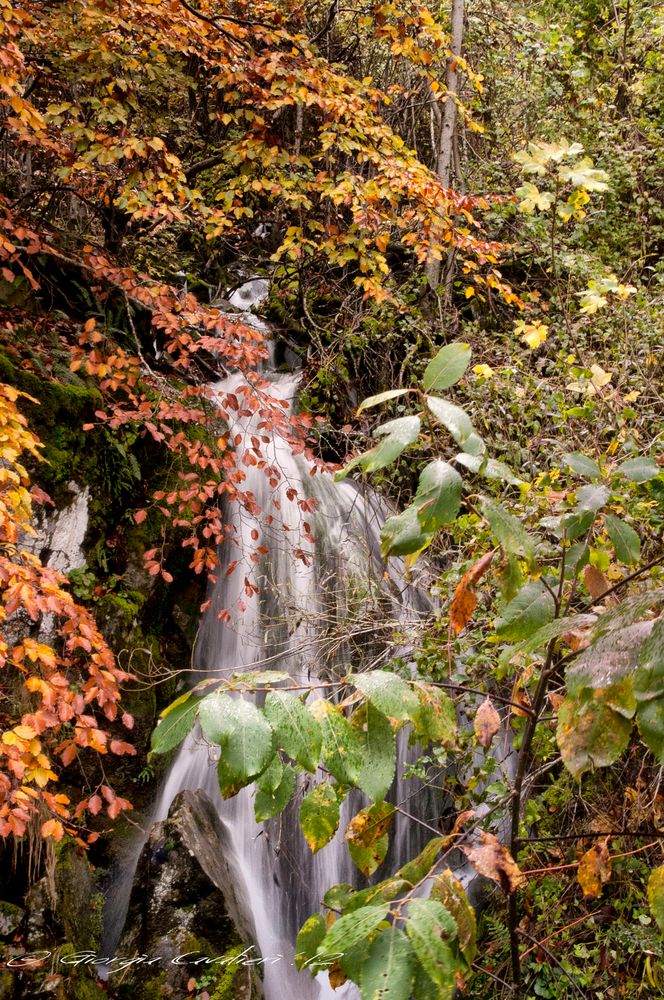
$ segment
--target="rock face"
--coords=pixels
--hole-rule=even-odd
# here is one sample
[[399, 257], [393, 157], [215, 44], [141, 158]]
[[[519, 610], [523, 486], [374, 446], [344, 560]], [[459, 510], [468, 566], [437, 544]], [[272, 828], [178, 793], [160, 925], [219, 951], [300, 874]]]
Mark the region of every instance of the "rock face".
[[260, 986], [249, 962], [256, 952], [250, 951], [234, 961], [248, 946], [248, 928], [241, 937], [229, 913], [234, 911], [230, 875], [224, 860], [225, 832], [210, 800], [203, 792], [184, 791], [176, 797], [167, 820], [158, 823], [152, 828], [138, 865], [124, 933], [116, 952], [116, 968], [124, 958], [147, 956], [126, 970], [111, 972], [108, 978], [108, 992], [119, 1000], [157, 996], [177, 1000], [187, 995], [187, 984], [193, 979], [203, 982], [211, 998], [234, 1000], [260, 996]]

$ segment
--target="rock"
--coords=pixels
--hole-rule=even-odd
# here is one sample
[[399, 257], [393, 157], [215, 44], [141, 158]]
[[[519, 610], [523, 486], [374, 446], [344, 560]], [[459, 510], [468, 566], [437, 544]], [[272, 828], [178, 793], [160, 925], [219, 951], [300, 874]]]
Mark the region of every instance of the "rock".
[[168, 819], [153, 826], [138, 865], [124, 933], [116, 951], [116, 964], [127, 957], [146, 956], [145, 960], [118, 974], [118, 984], [113, 993], [114, 970], [109, 976], [111, 991], [118, 1000], [136, 996], [179, 999], [187, 994], [187, 984], [191, 978], [209, 977], [208, 993], [213, 996], [217, 985], [228, 984], [228, 997], [237, 1000], [249, 989], [255, 998], [260, 988], [246, 965], [233, 965], [232, 960], [251, 940], [252, 928], [238, 928], [231, 915], [236, 912], [230, 874], [224, 859], [226, 833], [208, 796], [200, 791], [182, 791], [174, 801]]
[[7, 901], [0, 901], [0, 937], [7, 937], [14, 933], [24, 918], [26, 912], [20, 907]]

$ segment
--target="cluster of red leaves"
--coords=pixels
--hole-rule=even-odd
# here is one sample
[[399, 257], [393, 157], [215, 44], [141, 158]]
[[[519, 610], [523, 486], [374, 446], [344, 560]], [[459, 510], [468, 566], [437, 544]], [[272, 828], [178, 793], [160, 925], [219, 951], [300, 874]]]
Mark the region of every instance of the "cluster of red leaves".
[[[42, 820], [41, 835], [59, 840], [68, 832], [84, 846], [95, 840], [94, 832], [84, 838], [77, 822], [86, 809], [93, 814], [99, 812], [98, 795], [78, 803], [73, 811], [69, 796], [53, 791], [60, 767], [73, 763], [82, 749], [90, 748], [100, 754], [134, 754], [134, 748], [123, 740], [111, 738], [105, 726], [120, 717], [120, 683], [131, 676], [119, 669], [91, 614], [72, 600], [64, 575], [44, 565], [28, 546], [32, 502], [47, 499], [38, 489], [31, 490], [27, 473], [20, 458], [26, 452], [39, 459], [39, 444], [15, 405], [20, 393], [8, 386], [0, 386], [0, 623], [0, 670], [7, 677], [3, 687], [12, 710], [0, 737], [0, 836], [22, 836], [33, 817]], [[132, 805], [103, 785], [109, 818], [113, 818]], [[132, 728], [133, 718], [125, 712], [120, 718], [125, 727]], [[26, 635], [37, 629], [37, 639]]]

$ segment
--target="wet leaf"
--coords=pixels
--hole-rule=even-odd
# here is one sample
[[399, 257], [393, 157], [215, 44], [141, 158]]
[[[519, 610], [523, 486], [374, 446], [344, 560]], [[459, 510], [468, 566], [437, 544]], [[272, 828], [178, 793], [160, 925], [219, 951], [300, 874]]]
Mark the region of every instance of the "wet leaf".
[[202, 700], [199, 707], [199, 719], [205, 736], [220, 747], [220, 757], [218, 767], [218, 777], [223, 797], [232, 796], [266, 768], [274, 755], [274, 736], [271, 728], [261, 713], [252, 702], [216, 691]]
[[385, 391], [367, 398], [362, 401], [357, 410], [358, 415], [364, 410], [399, 397], [409, 392], [409, 388], [401, 388], [399, 389], [393, 389]]
[[303, 833], [311, 850], [314, 854], [328, 844], [335, 834], [339, 824], [340, 809], [336, 788], [327, 782], [322, 782], [314, 787], [302, 801], [300, 809], [300, 821]]
[[415, 955], [410, 941], [399, 928], [393, 926], [381, 932], [371, 944], [361, 971], [360, 984], [362, 1000], [410, 1000], [416, 964]]
[[637, 483], [644, 483], [656, 477], [661, 471], [658, 465], [651, 459], [644, 457], [638, 457], [624, 462], [617, 467], [617, 472], [623, 475], [630, 480]]
[[433, 537], [431, 533], [424, 532], [419, 521], [417, 508], [412, 504], [402, 512], [387, 519], [382, 526], [380, 534], [381, 540], [381, 553], [385, 556], [397, 556], [412, 555], [421, 551], [429, 545]]
[[151, 735], [151, 751], [160, 754], [166, 753], [178, 746], [193, 728], [196, 720], [196, 715], [201, 699], [184, 698], [177, 706], [171, 705]]
[[354, 946], [363, 942], [385, 919], [389, 911], [389, 906], [385, 905], [363, 907], [351, 913], [345, 914], [336, 921], [328, 931], [317, 952], [318, 957], [341, 957]]
[[284, 765], [281, 778], [275, 789], [267, 789], [257, 788], [254, 804], [254, 812], [257, 822], [263, 822], [279, 814], [290, 802], [296, 787], [296, 770], [288, 765]]
[[454, 703], [448, 694], [437, 687], [420, 682], [416, 682], [416, 688], [420, 701], [420, 706], [413, 716], [414, 728], [412, 736], [425, 745], [430, 742], [442, 746], [450, 746], [454, 745], [457, 729], [456, 711]]
[[638, 667], [634, 677], [634, 693], [637, 703], [636, 718], [641, 737], [660, 762], [664, 762], [664, 619], [659, 619], [653, 626], [650, 634], [645, 640], [641, 648]]
[[385, 858], [388, 848], [388, 830], [396, 809], [391, 803], [381, 802], [372, 805], [362, 810], [351, 819], [345, 835], [351, 857], [362, 873], [368, 877], [381, 865]]
[[362, 743], [358, 735], [352, 728], [340, 709], [321, 698], [310, 706], [312, 713], [319, 723], [323, 735], [322, 756], [324, 765], [341, 784], [356, 785], [363, 764]]
[[477, 954], [476, 939], [476, 918], [474, 909], [469, 902], [461, 882], [456, 879], [451, 871], [448, 869], [436, 876], [431, 892], [431, 898], [442, 903], [454, 918], [457, 926], [457, 937], [460, 950], [469, 968]]
[[601, 472], [597, 463], [589, 457], [579, 452], [563, 454], [562, 459], [566, 465], [579, 475], [592, 479], [596, 479], [601, 476]]
[[435, 900], [414, 898], [408, 903], [406, 931], [418, 959], [429, 977], [440, 987], [446, 990], [454, 987], [454, 974], [458, 966], [451, 944], [457, 936], [457, 928], [455, 920], [443, 904]]
[[437, 397], [427, 396], [427, 406], [437, 421], [447, 429], [458, 446], [464, 451], [474, 455], [482, 455], [485, 450], [484, 443], [477, 433], [468, 414], [461, 408]]
[[277, 747], [307, 770], [314, 773], [319, 763], [322, 741], [322, 733], [319, 725], [311, 713], [297, 696], [281, 691], [271, 691], [266, 697], [264, 713], [274, 732]]
[[296, 939], [294, 960], [296, 968], [300, 970], [306, 967], [311, 968], [314, 957], [327, 932], [324, 917], [318, 912], [306, 920], [299, 932]]
[[362, 748], [362, 764], [356, 784], [372, 799], [378, 801], [385, 798], [393, 782], [396, 768], [396, 737], [389, 720], [369, 702], [359, 708], [353, 715], [351, 723], [359, 738]]
[[593, 698], [589, 702], [581, 703], [569, 697], [560, 705], [558, 715], [557, 740], [564, 764], [577, 779], [583, 772], [595, 767], [609, 766], [619, 758], [628, 745], [632, 727], [630, 720], [617, 711], [604, 700]]
[[418, 708], [418, 699], [412, 687], [398, 675], [389, 671], [377, 670], [350, 675], [347, 680], [351, 683], [381, 712], [387, 717], [400, 721], [407, 721]]

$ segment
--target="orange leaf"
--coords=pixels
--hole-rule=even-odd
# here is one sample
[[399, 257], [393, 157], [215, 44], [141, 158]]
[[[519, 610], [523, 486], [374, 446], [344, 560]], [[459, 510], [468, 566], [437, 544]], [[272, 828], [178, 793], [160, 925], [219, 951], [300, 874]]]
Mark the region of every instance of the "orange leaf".
[[477, 605], [477, 597], [473, 589], [474, 585], [481, 579], [491, 563], [496, 549], [483, 556], [464, 574], [456, 588], [450, 609], [450, 622], [452, 627], [457, 635], [462, 631], [470, 620]]
[[482, 831], [480, 835], [480, 846], [462, 848], [468, 859], [477, 872], [491, 879], [499, 884], [507, 894], [512, 893], [526, 882], [525, 877], [520, 871], [510, 852], [503, 846], [493, 834]]
[[588, 899], [594, 899], [601, 893], [603, 885], [611, 878], [611, 865], [608, 848], [608, 837], [603, 840], [596, 842], [580, 859], [577, 877], [578, 881], [584, 892], [584, 896]]
[[53, 837], [56, 842], [61, 841], [64, 835], [64, 829], [61, 823], [55, 819], [51, 819], [42, 824], [41, 833], [43, 837]]

